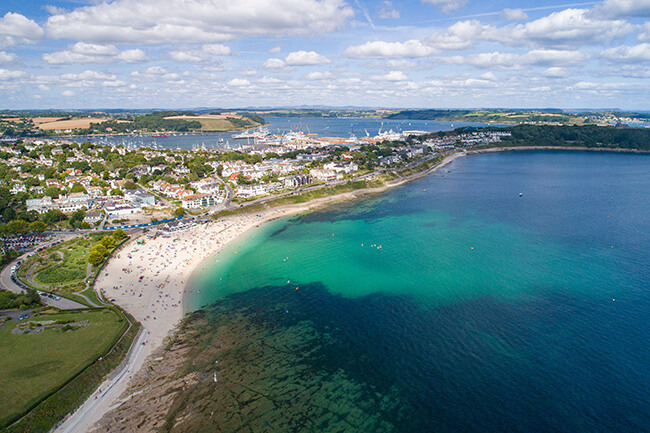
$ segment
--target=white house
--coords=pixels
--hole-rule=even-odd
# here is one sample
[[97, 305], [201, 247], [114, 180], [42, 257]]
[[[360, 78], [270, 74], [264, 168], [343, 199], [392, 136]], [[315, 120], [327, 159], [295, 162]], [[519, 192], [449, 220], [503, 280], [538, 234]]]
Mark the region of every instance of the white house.
[[347, 174], [358, 171], [358, 165], [355, 163], [350, 161], [348, 162], [342, 162], [334, 161], [323, 165], [323, 168], [326, 169], [332, 170], [336, 172], [343, 172]]
[[212, 194], [195, 194], [184, 197], [181, 201], [182, 207], [186, 209], [195, 209], [208, 207], [213, 206], [220, 202], [219, 198]]

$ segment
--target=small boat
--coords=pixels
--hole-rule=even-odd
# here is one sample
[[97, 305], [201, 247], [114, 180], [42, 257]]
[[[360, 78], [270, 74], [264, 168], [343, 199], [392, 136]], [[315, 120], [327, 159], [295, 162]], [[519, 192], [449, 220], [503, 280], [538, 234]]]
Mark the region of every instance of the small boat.
[[162, 134], [160, 135], [152, 135], [152, 138], [168, 138], [168, 134]]
[[519, 197], [522, 197], [523, 195], [523, 193], [519, 193]]

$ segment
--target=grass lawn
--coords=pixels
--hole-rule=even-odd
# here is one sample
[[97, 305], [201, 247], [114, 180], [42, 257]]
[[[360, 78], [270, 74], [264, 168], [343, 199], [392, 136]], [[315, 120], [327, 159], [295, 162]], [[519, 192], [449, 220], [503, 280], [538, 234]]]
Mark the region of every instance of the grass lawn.
[[214, 119], [201, 118], [195, 119], [201, 123], [204, 131], [230, 131], [236, 129], [231, 122], [225, 119]]
[[91, 249], [103, 237], [110, 233], [91, 233], [45, 250], [31, 257], [18, 271], [18, 276], [24, 280], [28, 270], [33, 267], [32, 275], [34, 282], [48, 290], [54, 290], [62, 292], [73, 292], [85, 288], [84, 280], [86, 276], [86, 259]]
[[31, 317], [30, 321], [54, 320], [75, 322], [88, 320], [90, 324], [65, 332], [60, 329], [47, 329], [37, 334], [13, 334], [12, 330], [21, 322], [9, 321], [0, 332], [0, 403], [0, 427], [10, 418], [26, 410], [59, 387], [108, 349], [125, 326], [125, 322], [114, 312], [108, 309], [94, 311], [61, 313]]

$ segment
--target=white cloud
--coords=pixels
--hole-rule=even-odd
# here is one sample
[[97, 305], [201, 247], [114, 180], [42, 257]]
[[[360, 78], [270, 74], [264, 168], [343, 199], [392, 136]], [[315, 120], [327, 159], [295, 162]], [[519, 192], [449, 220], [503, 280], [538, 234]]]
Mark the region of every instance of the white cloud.
[[108, 80], [110, 81], [105, 81], [101, 84], [105, 87], [122, 87], [126, 86], [126, 83], [124, 81], [118, 80]]
[[68, 81], [93, 81], [112, 80], [116, 80], [116, 75], [112, 74], [108, 74], [95, 71], [87, 70], [78, 74], [74, 74], [70, 73], [61, 75], [61, 79]]
[[564, 68], [560, 67], [550, 67], [543, 72], [542, 75], [549, 78], [565, 78], [569, 76], [570, 74], [568, 70]]
[[200, 63], [208, 61], [211, 56], [223, 56], [230, 55], [231, 51], [230, 48], [221, 44], [207, 44], [202, 46], [200, 50], [176, 50], [169, 52], [169, 56], [176, 61], [186, 63]]
[[428, 46], [424, 45], [421, 41], [415, 40], [409, 40], [405, 42], [396, 42], [374, 41], [359, 45], [349, 47], [344, 51], [344, 56], [355, 58], [409, 58], [424, 57], [435, 53], [435, 50]]
[[283, 83], [283, 81], [279, 79], [271, 77], [263, 76], [265, 77], [260, 78], [257, 82], [261, 84], [267, 84], [265, 85], [274, 84], [278, 84]]
[[485, 73], [480, 75], [480, 78], [490, 81], [496, 81], [497, 79], [496, 75], [492, 72], [487, 72]]
[[540, 50], [533, 50], [523, 55], [511, 53], [503, 53], [499, 52], [471, 54], [465, 57], [457, 56], [448, 57], [441, 60], [449, 64], [468, 64], [478, 68], [509, 69], [513, 70], [520, 69], [529, 66], [548, 66], [552, 67], [567, 66], [578, 66], [582, 65], [590, 59], [590, 55], [579, 51], [551, 50], [538, 49]]
[[650, 78], [650, 68], [637, 64], [616, 64], [602, 69], [601, 72], [607, 75], [620, 77], [643, 78]]
[[48, 35], [56, 39], [67, 38], [90, 42], [155, 44], [168, 43], [203, 43], [220, 42], [250, 37], [263, 37], [294, 36], [309, 37], [342, 29], [355, 12], [342, 0], [268, 0], [261, 2], [257, 0], [222, 1], [218, 0], [188, 0], [181, 2], [173, 0], [117, 0], [79, 8], [71, 12], [54, 15], [49, 18], [46, 25]]
[[286, 56], [285, 61], [287, 65], [298, 66], [314, 65], [330, 63], [330, 61], [328, 58], [313, 51], [308, 52], [303, 50], [299, 51], [293, 52]]
[[646, 22], [639, 30], [639, 32], [636, 38], [640, 41], [650, 41], [650, 22]]
[[231, 54], [231, 50], [230, 47], [220, 44], [207, 44], [202, 46], [202, 51], [207, 54], [218, 56], [227, 56]]
[[601, 53], [601, 57], [611, 62], [626, 63], [637, 63], [650, 61], [650, 43], [644, 43], [634, 46], [622, 46], [606, 49]]
[[582, 65], [590, 59], [590, 55], [583, 52], [572, 50], [552, 50], [540, 49], [531, 51], [523, 56], [524, 63], [536, 65], [541, 65], [545, 66], [549, 65], [556, 66], [578, 66]]
[[65, 97], [71, 97], [75, 96], [75, 92], [71, 90], [66, 90], [62, 92], [61, 95]]
[[465, 0], [421, 0], [425, 3], [430, 3], [435, 6], [441, 8], [445, 12], [449, 12], [463, 7], [468, 2]]
[[282, 48], [278, 46], [271, 48], [268, 52], [272, 54], [276, 54], [282, 52]]
[[286, 64], [285, 63], [285, 62], [280, 59], [274, 58], [270, 58], [263, 63], [263, 67], [266, 69], [273, 70], [284, 70], [288, 69]]
[[490, 53], [483, 53], [470, 55], [465, 58], [465, 62], [473, 66], [481, 68], [486, 68], [486, 67], [502, 69], [512, 69], [519, 68], [520, 56], [516, 54], [495, 52]]
[[43, 29], [34, 21], [18, 13], [7, 12], [0, 20], [0, 48], [4, 48], [13, 46], [24, 43], [35, 43], [43, 37], [44, 33]]
[[8, 53], [4, 51], [0, 51], [0, 63], [11, 63], [17, 60], [18, 58], [17, 54], [12, 53]]
[[238, 78], [234, 78], [228, 82], [228, 86], [237, 87], [246, 87], [251, 85], [251, 83], [249, 80], [245, 79]]
[[66, 13], [64, 8], [52, 5], [45, 5], [44, 8], [50, 15], [54, 15]]
[[147, 61], [149, 57], [140, 49], [131, 49], [120, 52], [114, 45], [92, 44], [93, 43], [78, 42], [65, 50], [52, 53], [43, 54], [42, 58], [46, 62], [52, 64], [85, 63], [110, 63], [119, 60], [129, 63], [137, 63]]
[[404, 72], [400, 71], [391, 71], [387, 74], [382, 76], [376, 76], [370, 77], [375, 80], [396, 81], [405, 81], [410, 79], [408, 77]]
[[172, 51], [168, 54], [172, 59], [178, 62], [197, 63], [203, 62], [205, 59], [205, 57], [199, 53], [195, 51]]
[[438, 50], [457, 50], [470, 48], [478, 42], [491, 27], [484, 26], [479, 22], [475, 20], [468, 21], [460, 21], [447, 28], [444, 34], [436, 33], [425, 40], [426, 44]]
[[623, 20], [612, 20], [593, 18], [587, 9], [565, 9], [536, 20], [509, 28], [497, 29], [489, 35], [491, 39], [514, 45], [524, 44], [528, 43], [544, 47], [575, 47], [586, 44], [607, 43], [614, 39], [620, 38], [634, 31], [635, 27]]
[[131, 72], [131, 77], [137, 80], [144, 81], [152, 81], [157, 82], [162, 80], [167, 81], [179, 81], [181, 76], [177, 73], [173, 73], [169, 72], [164, 68], [160, 66], [152, 66], [143, 71], [135, 71]]
[[130, 50], [125, 50], [120, 53], [116, 58], [123, 61], [127, 63], [141, 63], [149, 60], [148, 56], [144, 52], [143, 50], [139, 49], [128, 49]]
[[379, 19], [391, 19], [389, 18], [395, 19], [400, 18], [400, 11], [396, 10], [393, 6], [391, 2], [387, 0], [385, 0], [381, 9], [378, 14]]
[[323, 72], [317, 71], [316, 72], [312, 72], [306, 75], [304, 78], [308, 80], [321, 80], [326, 79], [331, 77], [331, 73], [328, 71]]
[[501, 13], [504, 18], [510, 21], [523, 21], [528, 19], [528, 15], [521, 9], [513, 9], [505, 8], [507, 9], [503, 9], [502, 13]]
[[111, 45], [90, 44], [82, 42], [78, 42], [65, 50], [57, 52], [43, 54], [42, 58], [45, 62], [53, 64], [76, 63], [107, 63], [112, 62], [117, 55], [119, 55], [119, 51], [115, 46]]
[[650, 0], [606, 0], [594, 7], [594, 11], [596, 15], [608, 17], [650, 17]]
[[27, 75], [26, 73], [22, 71], [12, 70], [0, 69], [0, 81], [4, 81], [16, 79], [25, 77]]

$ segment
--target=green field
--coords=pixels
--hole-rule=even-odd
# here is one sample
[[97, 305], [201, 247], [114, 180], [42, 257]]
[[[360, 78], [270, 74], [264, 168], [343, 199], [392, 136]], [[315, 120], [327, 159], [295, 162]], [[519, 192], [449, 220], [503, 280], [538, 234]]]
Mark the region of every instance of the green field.
[[[21, 322], [9, 321], [0, 332], [0, 402], [0, 426], [4, 425], [6, 421], [25, 411], [60, 387], [108, 349], [126, 326], [126, 322], [115, 312], [109, 309], [102, 310], [51, 314], [33, 317]], [[78, 327], [68, 330], [64, 328], [48, 329], [36, 334], [13, 334], [12, 330], [20, 324], [29, 321], [44, 321], [53, 320], [66, 323], [88, 321], [88, 325]]]
[[35, 288], [64, 293], [80, 291], [86, 288], [85, 280], [87, 263], [86, 259], [92, 247], [99, 242], [101, 238], [111, 233], [94, 233], [79, 237], [36, 254], [25, 262], [18, 272], [19, 278], [26, 282], [27, 273], [31, 270]]
[[203, 131], [232, 131], [238, 129], [238, 128], [234, 126], [231, 122], [225, 119], [216, 119], [200, 118], [196, 119], [201, 123]]

